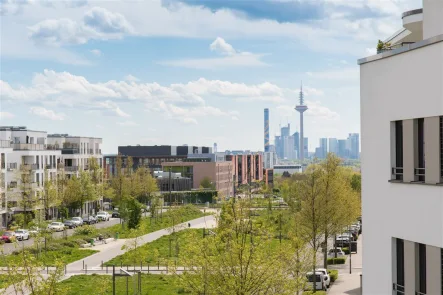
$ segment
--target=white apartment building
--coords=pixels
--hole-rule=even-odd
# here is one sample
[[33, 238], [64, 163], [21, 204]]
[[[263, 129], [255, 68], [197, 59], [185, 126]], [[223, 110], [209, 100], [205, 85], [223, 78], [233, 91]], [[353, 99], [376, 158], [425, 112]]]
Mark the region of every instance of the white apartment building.
[[31, 211], [23, 206], [23, 202], [21, 177], [21, 173], [30, 173], [30, 181], [27, 183], [30, 194], [29, 199], [36, 203], [37, 208], [39, 208], [39, 202], [42, 195], [43, 186], [45, 178], [44, 172], [46, 168], [46, 174], [49, 179], [55, 178], [57, 171], [57, 160], [60, 155], [60, 151], [47, 149], [47, 133], [43, 131], [34, 131], [21, 126], [0, 126], [0, 139], [6, 147], [9, 142], [9, 147], [5, 153], [5, 177], [6, 186], [4, 208], [11, 214], [26, 211]]
[[6, 174], [10, 167], [8, 164], [8, 156], [12, 151], [10, 141], [6, 140], [0, 140], [0, 227], [6, 227], [8, 219], [7, 202], [7, 189]]
[[361, 156], [363, 221], [364, 227], [363, 254], [363, 295], [401, 294], [412, 295], [433, 295], [442, 294], [443, 228], [443, 0], [423, 0], [423, 9], [415, 10], [404, 13], [402, 19], [404, 28], [388, 40], [392, 47], [381, 50], [379, 54], [359, 60], [361, 81], [361, 118], [362, 152]]
[[[103, 156], [101, 150], [102, 139], [100, 138], [75, 136], [71, 136], [67, 134], [48, 134], [48, 146], [49, 148], [62, 151], [58, 161], [60, 169], [64, 169], [64, 173], [69, 177], [73, 175], [79, 176], [80, 171], [86, 171], [89, 169], [88, 165], [91, 158], [95, 158], [101, 169], [103, 166]], [[88, 202], [84, 205], [83, 212], [90, 212], [97, 207], [101, 208], [102, 204], [102, 199], [95, 204], [92, 202]]]

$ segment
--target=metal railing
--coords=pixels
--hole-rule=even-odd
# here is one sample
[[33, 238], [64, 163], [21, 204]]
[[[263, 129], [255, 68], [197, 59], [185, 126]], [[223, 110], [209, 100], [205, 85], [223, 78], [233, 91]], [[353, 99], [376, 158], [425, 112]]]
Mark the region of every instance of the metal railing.
[[38, 166], [40, 165], [35, 163], [33, 164], [23, 164], [22, 167], [23, 170], [37, 170], [41, 167]]
[[394, 293], [393, 294], [397, 295], [401, 295], [405, 294], [405, 287], [401, 285], [394, 283], [393, 284], [393, 289]]
[[48, 164], [44, 167], [46, 167], [46, 169], [55, 169], [56, 168], [55, 164], [50, 165], [52, 164]]
[[93, 154], [94, 152], [94, 150], [93, 149], [89, 149], [87, 150], [89, 154]]
[[419, 176], [425, 176], [425, 168], [414, 168], [414, 175]]
[[17, 169], [17, 163], [7, 163], [6, 168], [9, 172], [10, 171]]
[[64, 169], [65, 171], [70, 172], [74, 172], [78, 171], [78, 166], [65, 166]]
[[47, 147], [43, 144], [31, 144], [16, 143], [11, 145], [11, 147], [15, 150], [45, 150], [46, 148]]
[[403, 178], [403, 167], [392, 167], [391, 169], [392, 179], [395, 180], [402, 180]]
[[414, 44], [414, 42], [403, 42], [401, 43], [400, 43], [390, 46], [386, 48], [381, 49], [377, 49], [377, 54], [379, 54], [385, 52], [390, 51], [404, 47], [407, 48], [410, 44]]
[[415, 295], [427, 295], [427, 294], [419, 291], [415, 291]]
[[9, 140], [0, 140], [0, 147], [3, 148], [10, 148], [11, 146], [11, 144]]

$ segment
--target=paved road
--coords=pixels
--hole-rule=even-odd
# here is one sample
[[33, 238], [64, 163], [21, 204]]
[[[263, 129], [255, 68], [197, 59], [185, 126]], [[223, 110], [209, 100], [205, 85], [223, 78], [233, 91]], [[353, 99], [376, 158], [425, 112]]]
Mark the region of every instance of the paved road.
[[[34, 240], [35, 239], [31, 238], [29, 240], [23, 241], [18, 241], [18, 245], [14, 244], [15, 243], [4, 244], [3, 249], [4, 254], [9, 254], [11, 253], [18, 248], [31, 246], [34, 244]], [[109, 221], [97, 223], [98, 224], [92, 225], [98, 228], [105, 228], [120, 223], [120, 219], [118, 218], [111, 218]], [[63, 232], [54, 232], [53, 235], [54, 238], [62, 238], [63, 236]], [[74, 231], [74, 229], [68, 229], [67, 231], [67, 235], [69, 236], [73, 235]]]

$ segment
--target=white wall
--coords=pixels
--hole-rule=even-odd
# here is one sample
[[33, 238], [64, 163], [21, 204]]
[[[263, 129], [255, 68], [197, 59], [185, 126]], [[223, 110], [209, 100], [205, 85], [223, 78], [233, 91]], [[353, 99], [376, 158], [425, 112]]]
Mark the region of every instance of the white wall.
[[425, 39], [437, 36], [443, 34], [443, 0], [423, 0], [423, 38]]
[[443, 115], [443, 42], [440, 43], [361, 65], [361, 88], [362, 178], [363, 216], [365, 236], [363, 249], [363, 262], [364, 268], [363, 277], [364, 295], [376, 295], [392, 294], [392, 281], [391, 238], [395, 237], [443, 248], [443, 187], [417, 184], [388, 183], [391, 177], [390, 136], [390, 121]]

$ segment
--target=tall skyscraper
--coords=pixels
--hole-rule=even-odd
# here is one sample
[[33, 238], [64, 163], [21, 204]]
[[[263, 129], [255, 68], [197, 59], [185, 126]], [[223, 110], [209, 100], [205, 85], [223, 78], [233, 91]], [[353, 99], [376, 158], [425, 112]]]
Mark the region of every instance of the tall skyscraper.
[[293, 134], [294, 142], [295, 157], [297, 160], [300, 156], [300, 133], [297, 131]]
[[294, 144], [294, 140], [293, 136], [290, 136], [290, 124], [286, 125], [288, 126], [281, 127], [281, 135], [275, 137], [275, 142], [276, 150], [277, 154], [280, 159], [295, 159], [296, 154], [295, 151]]
[[[304, 96], [302, 87], [302, 83], [301, 85], [299, 97], [299, 106], [298, 104], [295, 108], [300, 114], [300, 146], [302, 147], [306, 146], [304, 144], [304, 136], [303, 117], [303, 113], [309, 108], [305, 105], [304, 104]], [[305, 152], [304, 148], [300, 150], [300, 160], [303, 160], [305, 157]]]
[[281, 127], [281, 135], [282, 137], [286, 136], [286, 137], [290, 136], [290, 124], [288, 123], [289, 124], [285, 127]]
[[269, 110], [270, 109], [266, 108], [264, 110], [264, 150], [265, 152], [269, 152], [269, 143], [270, 145], [269, 138]]
[[320, 143], [321, 159], [326, 158], [327, 152], [327, 138], [320, 138]]
[[349, 158], [352, 159], [358, 159], [359, 157], [359, 134], [357, 133], [350, 133], [347, 139], [347, 144], [349, 152]]
[[341, 139], [339, 140], [338, 141], [338, 156], [342, 158], [347, 158], [348, 156], [347, 144], [347, 140]]
[[328, 150], [330, 153], [334, 153], [334, 154], [338, 155], [338, 142], [337, 138], [329, 138], [328, 146], [329, 144]]
[[[304, 137], [303, 143], [299, 143], [302, 144], [303, 144], [303, 148], [304, 156], [307, 157], [309, 156], [308, 147], [308, 138], [306, 137]], [[301, 134], [300, 135], [301, 137]]]

